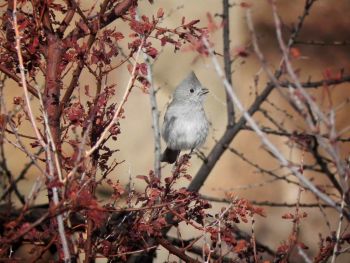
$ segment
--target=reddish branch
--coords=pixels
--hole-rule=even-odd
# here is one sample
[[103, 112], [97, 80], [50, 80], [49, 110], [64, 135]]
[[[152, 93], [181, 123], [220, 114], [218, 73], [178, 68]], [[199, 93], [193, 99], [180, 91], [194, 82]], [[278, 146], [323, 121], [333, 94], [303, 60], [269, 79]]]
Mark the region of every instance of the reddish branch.
[[[64, 94], [60, 102], [60, 106], [59, 108], [60, 114], [62, 113], [65, 107], [78, 84], [78, 81], [82, 71], [84, 67], [84, 58], [82, 55], [78, 61], [78, 63], [77, 67], [74, 71], [72, 75], [72, 78], [65, 93]], [[86, 53], [87, 51], [88, 53], [96, 39], [96, 33], [91, 35], [90, 36], [87, 42], [87, 46]]]
[[116, 6], [112, 11], [105, 15], [102, 23], [102, 27], [103, 27], [109, 24], [126, 13], [132, 5], [133, 6], [137, 6], [137, 4], [138, 0], [124, 0], [116, 5]]
[[[88, 22], [89, 22], [88, 28], [94, 28], [95, 23], [96, 21], [98, 25], [98, 29], [99, 29], [103, 28], [122, 16], [123, 15], [133, 6], [137, 6], [137, 4], [138, 0], [125, 0], [117, 4], [115, 8], [106, 14], [103, 12], [99, 15], [97, 19], [93, 17], [94, 18], [88, 18]], [[71, 31], [68, 35], [66, 39], [69, 40], [77, 40], [85, 36], [86, 32], [81, 29], [80, 27], [77, 27]], [[109, 4], [109, 0], [104, 0], [103, 4], [100, 6], [105, 6], [107, 9], [107, 4]], [[92, 33], [97, 33], [95, 32], [89, 32]]]
[[[84, 67], [85, 63], [84, 58], [85, 60], [85, 57], [82, 53], [79, 60], [78, 59], [78, 64], [76, 69], [74, 70], [72, 79], [69, 84], [67, 89], [60, 103], [60, 115], [68, 102], [76, 87], [78, 83], [79, 78]], [[95, 42], [97, 33], [98, 33], [98, 30], [97, 30], [93, 32], [89, 32], [92, 34], [88, 37], [87, 46], [85, 52], [88, 53]], [[101, 20], [101, 18], [106, 11], [108, 1], [105, 0], [101, 6], [99, 19], [100, 18]], [[64, 40], [68, 43], [71, 39], [71, 37], [68, 37]], [[98, 24], [102, 24], [100, 19]], [[89, 28], [91, 28], [91, 25], [88, 25]], [[79, 27], [76, 28], [79, 29]]]
[[62, 57], [62, 53], [63, 49], [60, 39], [55, 35], [49, 34], [48, 37], [47, 65], [45, 78], [44, 103], [45, 109], [47, 113], [49, 125], [55, 145], [58, 150], [60, 149], [60, 119], [59, 110], [60, 90], [62, 85], [60, 77], [61, 73], [60, 65]]
[[[196, 193], [191, 193], [185, 189], [174, 190], [177, 180], [186, 174], [187, 165], [179, 166], [163, 183], [154, 178], [154, 173], [144, 177], [147, 185], [145, 193], [130, 193], [129, 207], [125, 209], [117, 209], [112, 202], [105, 207], [100, 207], [95, 194], [96, 185], [104, 181], [105, 177], [96, 182], [96, 175], [100, 167], [107, 166], [102, 160], [107, 162], [114, 152], [108, 148], [105, 143], [111, 136], [118, 137], [109, 130], [123, 114], [123, 106], [136, 79], [147, 75], [136, 72], [143, 68], [136, 60], [130, 83], [126, 90], [124, 98], [115, 110], [113, 103], [109, 109], [106, 105], [102, 113], [96, 117], [99, 96], [103, 94], [102, 85], [102, 77], [121, 64], [112, 67], [109, 63], [89, 62], [86, 58], [97, 41], [97, 36], [103, 28], [119, 18], [123, 18], [123, 23], [129, 24], [135, 35], [142, 35], [145, 40], [144, 53], [150, 47], [152, 39], [134, 29], [135, 18], [127, 13], [130, 8], [137, 5], [138, 0], [124, 0], [116, 1], [104, 0], [97, 15], [91, 16], [82, 11], [75, 0], [67, 0], [66, 5], [62, 8], [64, 16], [62, 22], [56, 22], [52, 3], [45, 1], [35, 8], [41, 19], [35, 20], [41, 28], [35, 28], [46, 37], [40, 40], [40, 45], [47, 47], [46, 51], [40, 50], [46, 61], [44, 99], [44, 109], [47, 116], [49, 129], [58, 152], [48, 152], [48, 159], [53, 160], [59, 155], [62, 165], [66, 170], [70, 170], [69, 155], [65, 156], [60, 152], [61, 144], [68, 141], [71, 126], [87, 128], [78, 121], [89, 119], [93, 125], [89, 139], [91, 149], [86, 152], [91, 158], [88, 163], [82, 157], [78, 162], [77, 169], [72, 169], [75, 175], [67, 178], [67, 185], [57, 184], [57, 170], [61, 164], [52, 165], [47, 171], [52, 171], [52, 166], [56, 167], [51, 175], [54, 179], [46, 185], [49, 190], [54, 187], [61, 196], [59, 206], [50, 200], [50, 210], [44, 209], [40, 216], [31, 221], [25, 217], [26, 209], [22, 209], [21, 215], [6, 221], [6, 227], [16, 224], [5, 233], [4, 244], [7, 252], [13, 242], [22, 240], [28, 235], [38, 232], [39, 239], [47, 244], [33, 261], [37, 260], [54, 242], [60, 242], [58, 236], [51, 239], [42, 237], [45, 233], [39, 227], [50, 223], [47, 219], [51, 219], [51, 232], [57, 233], [55, 217], [63, 212], [71, 212], [79, 215], [78, 226], [73, 226], [70, 233], [64, 225], [62, 233], [69, 239], [75, 230], [79, 228], [87, 232], [84, 245], [73, 249], [78, 253], [85, 252], [85, 263], [93, 261], [98, 253], [110, 258], [124, 256], [145, 251], [151, 258], [155, 250], [140, 249], [135, 243], [141, 241], [151, 245], [148, 249], [155, 248], [158, 243], [171, 253], [187, 262], [200, 262], [186, 254], [187, 248], [191, 248], [198, 240], [183, 248], [166, 237], [166, 233], [171, 226], [183, 222], [194, 228], [204, 232], [203, 221], [208, 215], [205, 210], [209, 207], [207, 202], [198, 199]], [[192, 191], [198, 192], [222, 154], [228, 149], [232, 150], [229, 145], [239, 132], [248, 129], [244, 117], [235, 122], [234, 111], [231, 99], [227, 95], [227, 129], [214, 147], [188, 188]], [[88, 66], [89, 72], [97, 78], [96, 98], [91, 101], [90, 110], [86, 115], [84, 104], [74, 109], [67, 106], [78, 85], [83, 68]], [[80, 39], [86, 42], [78, 55], [78, 61], [71, 80], [62, 98], [60, 93], [62, 72], [66, 65], [62, 55], [68, 50], [76, 51], [70, 45]], [[197, 39], [201, 31], [195, 27], [180, 33], [186, 26], [183, 20], [183, 25], [171, 31], [157, 26], [157, 22], [141, 22], [138, 26], [150, 27], [149, 31], [163, 36], [178, 48], [177, 42], [163, 32], [176, 34], [181, 41], [191, 38]], [[223, 0], [223, 28], [225, 77], [232, 87], [231, 74], [229, 0]], [[279, 80], [283, 73], [283, 67], [275, 72], [276, 82], [267, 84], [247, 110], [250, 116], [261, 110], [261, 106], [276, 87], [296, 87], [294, 83]], [[229, 231], [225, 228], [213, 228], [214, 233], [206, 232], [215, 240], [217, 234], [231, 233], [234, 239], [244, 239], [249, 241], [251, 237], [240, 230], [235, 222], [222, 221], [223, 225], [231, 227]], [[301, 83], [303, 88], [316, 88], [350, 82], [350, 76], [342, 76], [338, 78]], [[314, 0], [306, 0], [304, 11], [288, 42], [288, 49], [294, 44]], [[72, 110], [73, 119], [66, 129], [67, 133], [61, 134], [61, 117], [63, 110]], [[316, 162], [321, 166], [318, 170], [330, 175], [329, 162], [324, 156], [318, 155], [317, 148], [313, 155], [321, 159]], [[1, 63], [0, 70], [20, 84], [20, 79], [15, 73], [15, 66], [9, 69]], [[289, 207], [295, 204], [252, 201], [253, 204], [268, 206], [282, 206]], [[80, 20], [66, 38], [62, 39], [73, 20], [76, 13], [80, 16]], [[112, 181], [111, 185], [116, 193], [111, 199], [115, 201], [124, 193]], [[16, 189], [16, 182], [11, 177], [8, 181], [10, 185], [5, 196], [10, 198], [12, 189]], [[178, 221], [164, 221], [163, 215], [170, 214], [172, 210]], [[257, 247], [274, 255], [272, 250], [257, 242]], [[321, 204], [298, 204], [301, 207], [328, 206]], [[278, 130], [273, 133], [288, 137], [287, 131]], [[251, 255], [245, 246], [243, 256], [249, 259]], [[37, 92], [31, 85], [27, 89], [37, 97]], [[85, 143], [81, 142], [79, 151], [85, 151]], [[140, 45], [135, 45], [129, 50], [141, 50]], [[335, 176], [332, 185], [339, 190]], [[133, 206], [132, 198], [137, 199], [137, 206]], [[77, 180], [82, 173], [86, 180]], [[163, 17], [163, 10], [159, 10], [159, 18]], [[76, 196], [72, 203], [67, 197]], [[77, 185], [78, 190], [72, 188], [73, 183]], [[9, 10], [14, 1], [9, 1]], [[96, 64], [98, 69], [94, 73], [93, 69]], [[84, 193], [84, 197], [79, 199], [80, 193]], [[131, 51], [129, 57], [133, 56], [135, 51]], [[109, 105], [109, 97], [104, 103]], [[254, 167], [258, 168], [257, 164], [251, 163]], [[100, 219], [106, 215], [109, 219]], [[22, 12], [22, 19], [27, 14]], [[111, 222], [112, 215], [116, 220]], [[233, 250], [237, 249], [232, 242]], [[66, 68], [68, 73], [72, 68]], [[106, 155], [102, 151], [109, 151]], [[54, 34], [53, 23], [56, 29]]]
[[[58, 158], [57, 157], [61, 149], [61, 139], [59, 106], [60, 90], [62, 85], [60, 76], [61, 74], [62, 51], [63, 51], [61, 40], [55, 35], [49, 33], [47, 37], [48, 39], [47, 64], [45, 75], [45, 87], [43, 96], [44, 96], [43, 100], [45, 113], [47, 117], [46, 121], [47, 136], [50, 147], [46, 150], [46, 156], [47, 160], [46, 165], [46, 171], [49, 176], [46, 181], [47, 185], [49, 200], [49, 204], [51, 209], [55, 207], [60, 197], [58, 193], [57, 186], [53, 185], [53, 182], [57, 182], [60, 177], [61, 172]], [[52, 227], [59, 227], [61, 240], [62, 242], [65, 260], [69, 257], [68, 246], [63, 227], [63, 218], [60, 214], [57, 218], [52, 218], [51, 223]], [[56, 246], [61, 253], [61, 247], [57, 240]]]
[[186, 255], [184, 251], [178, 248], [173, 245], [168, 241], [166, 239], [160, 238], [156, 238], [157, 242], [170, 252], [170, 253], [175, 255], [186, 262], [193, 263], [200, 263], [200, 261], [198, 261]]
[[68, 0], [67, 3], [68, 10], [64, 18], [61, 23], [61, 24], [57, 31], [58, 31], [61, 36], [63, 36], [64, 33], [67, 28], [72, 20], [74, 16], [76, 8], [77, 8], [77, 3], [74, 1], [76, 0]]

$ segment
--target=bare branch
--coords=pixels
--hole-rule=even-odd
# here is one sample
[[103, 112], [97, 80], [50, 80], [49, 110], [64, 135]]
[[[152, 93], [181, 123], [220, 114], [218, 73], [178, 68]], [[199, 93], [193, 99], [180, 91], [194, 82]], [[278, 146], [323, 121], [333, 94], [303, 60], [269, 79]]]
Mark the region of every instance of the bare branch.
[[21, 83], [24, 90], [24, 93], [27, 106], [29, 114], [31, 124], [35, 132], [37, 138], [42, 147], [46, 147], [46, 144], [43, 139], [37, 127], [35, 118], [33, 114], [30, 101], [27, 84], [24, 67], [22, 54], [21, 50], [20, 35], [17, 22], [17, 18], [16, 14], [17, 10], [17, 1], [15, 0], [13, 2], [14, 5], [13, 10], [13, 27], [15, 32], [16, 38], [16, 47], [19, 64], [20, 73], [21, 77]]
[[312, 183], [303, 175], [299, 172], [298, 168], [289, 165], [290, 164], [280, 152], [270, 141], [266, 136], [261, 130], [248, 112], [244, 108], [240, 101], [232, 89], [232, 88], [226, 79], [216, 58], [207, 40], [208, 39], [203, 38], [203, 42], [208, 50], [214, 66], [217, 73], [222, 80], [225, 86], [225, 88], [229, 93], [233, 101], [248, 123], [252, 127], [263, 143], [273, 154], [280, 162], [284, 166], [291, 170], [293, 173], [303, 184], [306, 187], [327, 204], [328, 204], [340, 212], [341, 210], [333, 200], [327, 195], [322, 192]]
[[134, 82], [136, 77], [136, 72], [137, 62], [141, 51], [145, 40], [143, 39], [140, 45], [136, 54], [134, 67], [133, 67], [130, 78], [125, 91], [122, 99], [118, 107], [115, 112], [111, 121], [110, 122], [101, 134], [100, 137], [95, 144], [90, 149], [86, 151], [85, 156], [86, 157], [90, 156], [100, 145], [106, 136], [111, 127], [113, 126], [119, 117], [119, 115], [123, 107], [126, 102], [129, 95], [133, 87]]
[[[229, 0], [223, 0], [223, 42], [224, 48], [223, 46], [224, 60], [224, 66], [225, 74], [226, 78], [232, 87], [232, 69], [231, 65], [232, 65], [230, 50], [230, 16], [229, 18], [230, 7]], [[235, 114], [234, 105], [230, 97], [226, 91], [226, 96], [227, 118], [227, 123], [228, 127], [230, 127], [234, 125], [235, 119]]]

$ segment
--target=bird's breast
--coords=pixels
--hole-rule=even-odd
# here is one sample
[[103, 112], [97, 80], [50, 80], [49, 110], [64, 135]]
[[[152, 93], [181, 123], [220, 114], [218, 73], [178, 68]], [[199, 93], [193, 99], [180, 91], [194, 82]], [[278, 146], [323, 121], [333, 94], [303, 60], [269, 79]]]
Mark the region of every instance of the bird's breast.
[[180, 114], [178, 113], [175, 120], [171, 131], [169, 135], [169, 139], [167, 143], [170, 148], [175, 149], [181, 150], [188, 149], [193, 149], [198, 147], [203, 144], [207, 136], [208, 132], [208, 123], [203, 109], [200, 110], [184, 112]]

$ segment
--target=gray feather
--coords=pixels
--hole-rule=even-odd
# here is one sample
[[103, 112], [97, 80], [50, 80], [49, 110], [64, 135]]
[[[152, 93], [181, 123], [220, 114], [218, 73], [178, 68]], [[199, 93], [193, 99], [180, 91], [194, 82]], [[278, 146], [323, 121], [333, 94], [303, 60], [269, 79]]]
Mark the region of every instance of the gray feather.
[[[176, 152], [176, 159], [180, 150], [192, 150], [200, 146], [205, 142], [208, 132], [209, 125], [205, 113], [203, 106], [204, 95], [209, 91], [207, 89], [203, 88], [195, 74], [192, 71], [177, 87], [174, 92], [172, 101], [169, 105], [164, 116], [164, 121], [162, 129], [162, 135], [167, 145], [167, 148], [164, 153], [163, 156], [171, 155], [171, 161]], [[168, 160], [165, 156], [162, 160], [166, 161]]]

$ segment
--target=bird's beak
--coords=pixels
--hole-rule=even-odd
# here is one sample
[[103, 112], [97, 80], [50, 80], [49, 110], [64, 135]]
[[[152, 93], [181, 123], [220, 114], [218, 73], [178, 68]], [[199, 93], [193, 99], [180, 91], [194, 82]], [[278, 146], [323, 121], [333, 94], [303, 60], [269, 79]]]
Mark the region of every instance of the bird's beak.
[[209, 93], [209, 90], [206, 88], [202, 88], [201, 95], [205, 95], [205, 94]]

